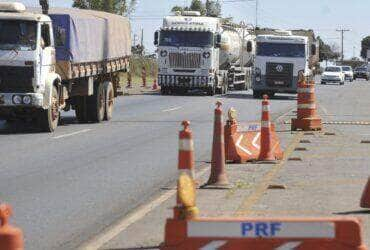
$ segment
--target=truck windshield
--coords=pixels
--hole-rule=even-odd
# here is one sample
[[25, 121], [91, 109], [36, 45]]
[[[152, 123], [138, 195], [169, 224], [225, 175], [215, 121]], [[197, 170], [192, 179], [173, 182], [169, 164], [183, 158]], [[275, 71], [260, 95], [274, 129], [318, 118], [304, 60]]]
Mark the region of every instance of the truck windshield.
[[257, 54], [258, 56], [279, 57], [289, 57], [298, 58], [305, 57], [305, 45], [303, 44], [298, 44], [276, 43], [259, 43], [257, 47]]
[[159, 45], [162, 46], [188, 47], [212, 47], [213, 45], [213, 35], [211, 32], [179, 31], [162, 31], [160, 35], [160, 41]]
[[0, 20], [0, 50], [36, 50], [37, 26], [36, 22], [29, 21], [11, 20]]

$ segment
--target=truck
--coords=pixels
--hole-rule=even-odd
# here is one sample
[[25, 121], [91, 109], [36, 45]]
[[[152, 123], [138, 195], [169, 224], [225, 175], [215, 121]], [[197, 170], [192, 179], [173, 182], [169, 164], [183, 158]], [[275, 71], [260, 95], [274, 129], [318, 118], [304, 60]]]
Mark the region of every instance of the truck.
[[229, 87], [244, 89], [251, 85], [252, 70], [251, 65], [254, 58], [255, 47], [253, 34], [245, 27], [228, 22], [223, 19], [218, 17], [202, 16], [199, 12], [193, 11], [185, 11], [181, 13], [177, 12], [172, 15], [164, 17], [163, 24], [160, 30], [155, 32], [154, 43], [157, 47], [157, 58], [159, 70], [158, 77], [158, 83], [161, 87], [161, 93], [165, 95], [171, 93], [183, 93], [194, 90], [201, 90], [211, 96], [217, 93], [222, 94], [227, 93]]
[[49, 9], [48, 0], [40, 0], [41, 8], [26, 8], [23, 4], [15, 2], [9, 3], [0, 3], [0, 119], [10, 121], [16, 120], [35, 123], [42, 131], [53, 132], [57, 127], [62, 111], [75, 110], [76, 117], [79, 122], [98, 122], [111, 119], [113, 114], [114, 100], [118, 93], [120, 77], [120, 72], [126, 72], [129, 68], [129, 60], [131, 53], [130, 22], [125, 18], [120, 16], [97, 11], [55, 8]]
[[297, 83], [300, 74], [307, 76], [311, 76], [315, 68], [319, 61], [318, 43], [312, 30], [293, 30], [289, 31], [264, 29], [266, 30], [256, 30], [256, 44], [257, 50], [254, 64], [252, 90], [253, 89], [253, 98], [260, 98], [264, 93], [272, 97], [276, 93], [297, 93]]

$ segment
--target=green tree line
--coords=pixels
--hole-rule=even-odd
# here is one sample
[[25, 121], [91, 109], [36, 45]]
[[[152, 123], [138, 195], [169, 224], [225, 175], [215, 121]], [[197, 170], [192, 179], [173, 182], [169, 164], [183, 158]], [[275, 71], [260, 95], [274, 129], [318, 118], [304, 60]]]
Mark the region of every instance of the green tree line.
[[87, 9], [98, 10], [116, 14], [123, 15], [127, 15], [132, 13], [135, 9], [137, 2], [137, 0], [74, 0], [73, 3], [73, 7], [83, 9]]

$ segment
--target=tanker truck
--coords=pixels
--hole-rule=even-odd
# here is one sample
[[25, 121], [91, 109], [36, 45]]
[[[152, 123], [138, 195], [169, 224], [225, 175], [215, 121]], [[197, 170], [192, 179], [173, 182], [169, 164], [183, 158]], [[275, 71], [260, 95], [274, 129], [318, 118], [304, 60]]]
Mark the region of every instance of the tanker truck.
[[26, 9], [22, 3], [0, 3], [0, 119], [9, 121], [18, 120], [31, 122], [35, 124], [43, 131], [52, 132], [57, 128], [61, 110], [67, 111], [74, 108], [78, 122], [98, 122], [111, 119], [113, 114], [113, 106], [119, 85], [119, 73], [127, 71], [129, 66], [129, 58], [131, 54], [130, 23], [126, 18], [116, 15], [96, 11], [72, 9], [49, 9], [48, 0], [40, 0], [41, 8]]
[[245, 28], [226, 22], [222, 18], [201, 16], [199, 12], [193, 11], [185, 11], [164, 18], [163, 25], [160, 30], [155, 32], [154, 44], [157, 46], [159, 74], [158, 75], [158, 83], [161, 87], [161, 94], [180, 93], [184, 93], [190, 90], [201, 90], [211, 96], [216, 93], [223, 94], [227, 93], [229, 87], [244, 89], [251, 85], [251, 81], [252, 71], [251, 66], [255, 49], [254, 42], [254, 36], [248, 32]]

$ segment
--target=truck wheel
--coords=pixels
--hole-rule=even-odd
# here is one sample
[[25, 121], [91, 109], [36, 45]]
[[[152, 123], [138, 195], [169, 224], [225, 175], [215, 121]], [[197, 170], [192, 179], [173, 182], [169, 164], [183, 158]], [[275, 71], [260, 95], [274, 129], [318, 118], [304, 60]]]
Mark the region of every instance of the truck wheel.
[[214, 96], [216, 92], [215, 86], [211, 86], [213, 87], [209, 87], [207, 91], [207, 94], [210, 96]]
[[50, 107], [46, 110], [42, 110], [39, 119], [39, 124], [43, 132], [52, 132], [57, 128], [59, 120], [60, 115], [59, 108], [59, 98], [57, 90], [55, 86], [53, 86], [52, 91], [52, 95]]
[[79, 123], [84, 123], [88, 122], [87, 111], [87, 105], [86, 101], [87, 101], [85, 96], [80, 96], [76, 97], [75, 111], [76, 117]]
[[262, 97], [262, 92], [260, 91], [253, 90], [253, 98], [257, 99]]
[[114, 93], [113, 86], [111, 82], [106, 82], [104, 83], [105, 101], [105, 111], [104, 120], [109, 121], [111, 120], [113, 116], [114, 102]]
[[91, 121], [99, 123], [99, 122], [103, 121], [105, 114], [105, 97], [104, 88], [103, 84], [96, 82], [94, 85], [94, 95], [92, 96], [87, 97], [87, 110], [88, 120]]

